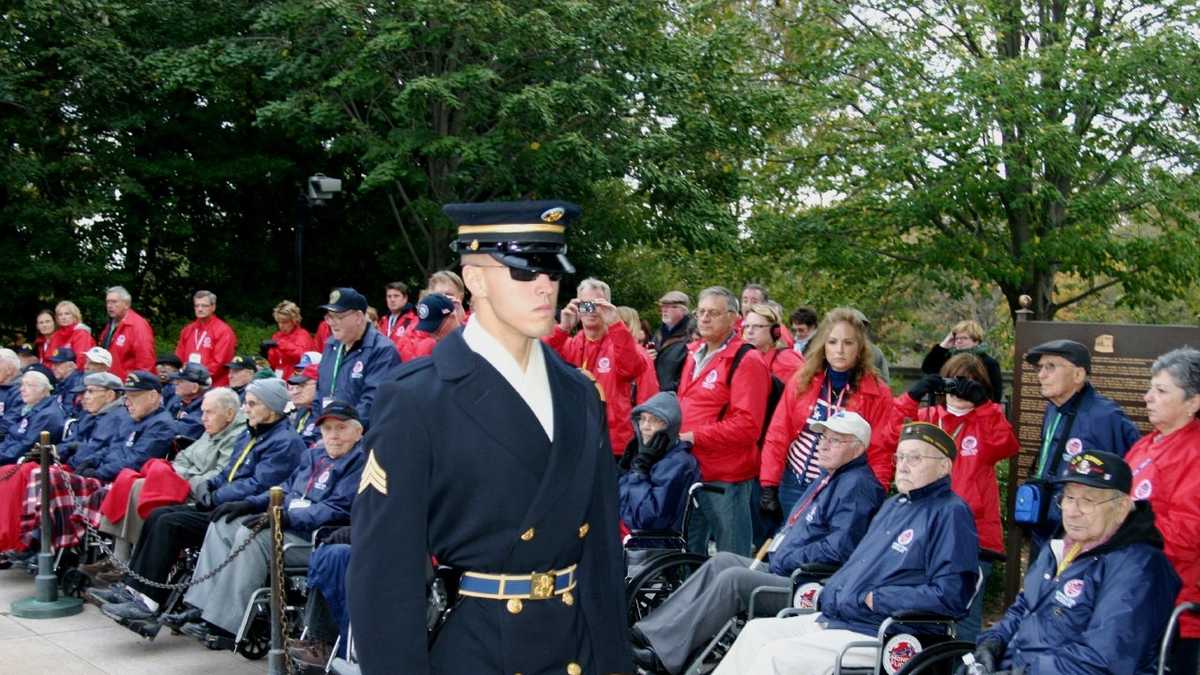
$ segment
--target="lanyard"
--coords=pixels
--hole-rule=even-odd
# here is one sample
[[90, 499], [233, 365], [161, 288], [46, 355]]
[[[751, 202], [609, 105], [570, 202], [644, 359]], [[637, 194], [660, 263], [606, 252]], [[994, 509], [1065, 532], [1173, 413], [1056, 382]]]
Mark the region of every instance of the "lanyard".
[[1056, 577], [1061, 575], [1065, 571], [1078, 555], [1082, 549], [1081, 544], [1077, 543], [1074, 543], [1067, 553], [1062, 561], [1058, 564], [1057, 568]]
[[257, 442], [258, 438], [252, 438], [247, 444], [233, 466], [228, 476], [227, 480], [232, 481], [236, 473], [251, 450]]
[[789, 528], [813, 502], [818, 495], [831, 480], [832, 474], [827, 474], [815, 488], [805, 501], [801, 504], [799, 508], [794, 509], [787, 522]]
[[1044, 470], [1048, 460], [1051, 448], [1054, 442], [1055, 433], [1062, 418], [1062, 414], [1056, 412], [1055, 417], [1050, 426], [1048, 433], [1044, 436], [1036, 473], [1035, 475], [1040, 478], [1044, 476]]
[[334, 366], [331, 383], [330, 396], [332, 397], [336, 389], [337, 383], [337, 377], [340, 366], [345, 345], [339, 345], [336, 356]]
[[298, 418], [297, 424], [295, 428], [297, 432], [301, 432], [311, 414], [311, 407], [300, 416]]
[[107, 329], [102, 337], [102, 346], [107, 349], [113, 340], [118, 321], [112, 320], [108, 323]]
[[304, 494], [306, 500], [314, 484], [325, 468], [328, 462], [325, 456], [321, 456], [318, 460], [310, 474]]
[[194, 351], [199, 352], [203, 344], [204, 340], [207, 336], [207, 331], [202, 331], [196, 330], [193, 335], [194, 341]]

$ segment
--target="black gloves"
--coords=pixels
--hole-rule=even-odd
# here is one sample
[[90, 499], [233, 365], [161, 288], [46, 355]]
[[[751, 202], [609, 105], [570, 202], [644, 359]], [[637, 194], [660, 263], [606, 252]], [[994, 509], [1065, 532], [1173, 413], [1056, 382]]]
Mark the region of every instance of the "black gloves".
[[781, 513], [781, 505], [779, 501], [778, 490], [778, 486], [762, 486], [759, 504], [759, 510], [765, 515], [772, 517], [778, 517]]
[[923, 377], [911, 386], [906, 394], [915, 401], [920, 402], [930, 394], [938, 394], [942, 389], [943, 383], [943, 379], [940, 375], [930, 374]]
[[327, 544], [351, 544], [351, 536], [352, 528], [349, 526], [344, 526], [338, 528], [330, 533], [323, 541]]
[[996, 640], [986, 640], [978, 645], [973, 655], [977, 663], [981, 665], [986, 673], [994, 673], [997, 668], [1004, 650], [1004, 644]]
[[[217, 522], [221, 520], [230, 521], [237, 518], [257, 512], [258, 510], [251, 502], [245, 501], [236, 501], [223, 504], [213, 509], [210, 518], [210, 522]], [[204, 495], [201, 501], [207, 500], [211, 505], [211, 498], [210, 493]]]
[[652, 436], [648, 444], [640, 444], [636, 455], [631, 463], [631, 471], [648, 474], [653, 466], [665, 453], [670, 440], [665, 432], [659, 431]]
[[946, 392], [964, 400], [971, 402], [974, 405], [978, 405], [989, 399], [989, 394], [985, 387], [980, 383], [970, 379], [961, 377], [953, 378], [953, 386], [946, 387]]

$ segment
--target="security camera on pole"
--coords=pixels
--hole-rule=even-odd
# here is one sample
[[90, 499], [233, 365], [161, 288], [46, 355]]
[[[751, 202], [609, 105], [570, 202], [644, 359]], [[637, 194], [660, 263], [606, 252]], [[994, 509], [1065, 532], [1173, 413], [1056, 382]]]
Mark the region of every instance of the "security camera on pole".
[[310, 209], [315, 206], [319, 206], [332, 199], [334, 195], [342, 191], [342, 180], [328, 177], [319, 173], [307, 178], [307, 191], [297, 201], [296, 232], [295, 248], [296, 260], [297, 290], [297, 303], [303, 307], [303, 239], [305, 226], [311, 216]]

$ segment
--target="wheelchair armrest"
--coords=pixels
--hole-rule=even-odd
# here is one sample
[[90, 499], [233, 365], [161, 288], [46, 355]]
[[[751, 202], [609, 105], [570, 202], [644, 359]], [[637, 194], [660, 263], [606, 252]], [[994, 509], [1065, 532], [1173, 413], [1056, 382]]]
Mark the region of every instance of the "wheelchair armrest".
[[677, 538], [681, 535], [678, 531], [669, 529], [640, 529], [630, 531], [627, 537], [636, 538], [642, 537], [657, 538], [672, 537]]
[[790, 576], [794, 590], [804, 583], [824, 581], [837, 572], [841, 566], [821, 563], [806, 563], [800, 565]]
[[756, 618], [767, 615], [761, 614], [757, 611], [758, 598], [770, 595], [782, 595], [790, 601], [791, 596], [793, 591], [791, 589], [771, 586], [761, 586], [754, 589], [751, 593], [748, 610], [748, 618]]
[[805, 615], [813, 614], [818, 611], [814, 609], [806, 609], [794, 607], [790, 607], [782, 610], [776, 614], [776, 618], [786, 618]]
[[912, 611], [914, 612], [898, 612], [891, 617], [897, 622], [912, 623], [944, 624], [948, 623], [952, 624], [958, 622], [955, 618], [942, 614]]

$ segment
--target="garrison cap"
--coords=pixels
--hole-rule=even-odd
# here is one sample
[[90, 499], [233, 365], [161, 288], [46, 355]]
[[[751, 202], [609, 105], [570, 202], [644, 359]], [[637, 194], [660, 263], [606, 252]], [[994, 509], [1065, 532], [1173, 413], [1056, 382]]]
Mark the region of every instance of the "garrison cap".
[[956, 455], [956, 443], [950, 435], [938, 426], [927, 422], [910, 422], [902, 428], [899, 440], [902, 441], [912, 439], [919, 440], [931, 445], [949, 459], [954, 460]]
[[442, 212], [457, 225], [457, 237], [450, 247], [460, 255], [475, 253], [488, 254], [506, 266], [538, 272], [559, 272], [572, 273], [576, 270], [566, 257], [565, 228], [581, 216], [581, 207], [569, 202], [555, 200], [446, 204]]

